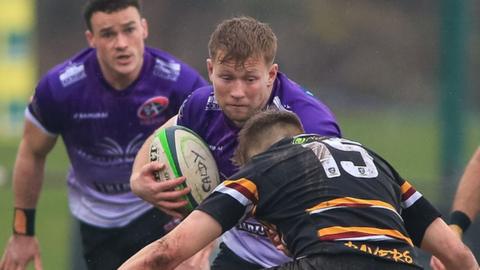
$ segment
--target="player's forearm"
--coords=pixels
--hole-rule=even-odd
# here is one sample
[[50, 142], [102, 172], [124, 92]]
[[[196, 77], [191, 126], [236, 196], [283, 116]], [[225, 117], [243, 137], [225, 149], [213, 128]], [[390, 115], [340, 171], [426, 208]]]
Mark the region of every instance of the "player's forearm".
[[440, 258], [440, 260], [444, 265], [446, 269], [447, 270], [456, 270], [460, 269], [471, 270], [478, 270], [479, 266], [473, 254], [468, 248], [464, 245], [462, 249], [460, 250], [463, 252], [455, 252], [456, 254], [460, 254], [459, 256], [455, 256], [455, 258], [451, 258], [451, 260], [448, 260]]
[[439, 259], [447, 269], [478, 269], [478, 264], [473, 254], [467, 246], [465, 246], [458, 236], [451, 230], [441, 218], [438, 218], [430, 224], [427, 229], [421, 243], [421, 248], [431, 253]]
[[35, 208], [37, 204], [43, 180], [44, 174], [45, 155], [37, 155], [31, 152], [25, 142], [22, 141], [19, 147], [13, 173], [14, 206], [20, 208]]
[[452, 209], [454, 211], [461, 211], [464, 213], [473, 221], [480, 209], [480, 148], [478, 148], [473, 156], [469, 162], [461, 179], [456, 193]]
[[126, 261], [122, 265], [118, 270], [128, 270], [141, 269], [145, 270], [154, 269], [159, 269], [172, 270], [182, 261], [179, 261], [177, 256], [174, 256], [174, 247], [162, 238], [148, 245], [142, 249]]

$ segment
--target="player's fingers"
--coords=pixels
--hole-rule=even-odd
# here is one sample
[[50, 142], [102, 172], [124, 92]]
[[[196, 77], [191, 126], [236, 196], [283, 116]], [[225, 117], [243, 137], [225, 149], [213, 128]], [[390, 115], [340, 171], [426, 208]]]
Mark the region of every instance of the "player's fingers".
[[154, 171], [162, 170], [165, 168], [165, 164], [164, 163], [156, 162], [149, 162], [142, 167], [141, 172], [142, 174], [146, 174], [150, 175], [153, 174]]
[[181, 177], [166, 181], [157, 182], [151, 181], [153, 182], [148, 183], [148, 188], [155, 199], [161, 199], [164, 192], [169, 192], [174, 191], [174, 189], [185, 181], [185, 177], [181, 176], [183, 177]]
[[5, 269], [4, 265], [5, 265], [6, 258], [5, 253], [4, 253], [1, 258], [0, 261], [0, 270], [4, 270]]
[[431, 268], [434, 270], [446, 270], [446, 269], [439, 259], [435, 257], [432, 257], [430, 263]]
[[160, 193], [157, 194], [157, 199], [160, 201], [166, 200], [168, 201], [172, 201], [181, 200], [182, 198], [182, 196], [186, 195], [190, 192], [191, 188], [187, 187], [186, 188], [177, 190], [167, 191]]
[[36, 254], [34, 260], [34, 264], [35, 270], [41, 270], [43, 269], [40, 254]]
[[185, 182], [186, 178], [187, 177], [181, 176], [180, 177], [165, 181], [159, 182], [159, 185], [166, 189], [170, 189], [174, 188], [179, 185]]
[[163, 208], [169, 209], [170, 210], [174, 210], [174, 211], [179, 209], [180, 208], [184, 207], [189, 203], [185, 200], [180, 200], [182, 201], [163, 201], [159, 203], [159, 206]]
[[2, 270], [6, 270], [15, 269], [15, 264], [13, 260], [7, 256], [5, 259], [4, 264]]

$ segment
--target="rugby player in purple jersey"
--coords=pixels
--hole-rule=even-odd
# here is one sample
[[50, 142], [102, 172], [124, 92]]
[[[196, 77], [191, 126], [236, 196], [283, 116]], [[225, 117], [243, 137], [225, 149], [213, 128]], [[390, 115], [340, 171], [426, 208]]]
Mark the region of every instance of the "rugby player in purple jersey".
[[68, 176], [69, 204], [72, 215], [79, 220], [84, 254], [89, 269], [115, 269], [124, 261], [146, 244], [164, 235], [171, 226], [172, 218], [135, 195], [131, 192], [129, 181], [132, 165], [137, 152], [146, 138], [159, 126], [176, 114], [185, 98], [194, 90], [208, 84], [198, 72], [167, 52], [145, 46], [144, 40], [148, 37], [147, 21], [141, 16], [138, 0], [91, 0], [85, 6], [84, 15], [87, 27], [86, 38], [90, 46], [52, 69], [40, 80], [25, 114], [25, 126], [13, 173], [14, 207], [14, 223], [13, 232], [0, 263], [0, 270], [24, 269], [30, 261], [34, 260], [35, 269], [41, 269], [39, 245], [34, 233], [35, 208], [40, 195], [46, 157], [60, 136], [65, 144], [71, 164]]
[[[237, 143], [236, 139], [238, 131], [249, 118], [258, 112], [267, 108], [292, 111], [298, 114], [307, 132], [339, 137], [340, 130], [332, 113], [327, 107], [310, 93], [279, 71], [278, 65], [274, 62], [277, 48], [277, 39], [271, 28], [266, 24], [249, 17], [239, 17], [226, 20], [219, 24], [211, 36], [208, 47], [210, 56], [207, 60], [207, 67], [212, 86], [204, 87], [197, 90], [184, 102], [178, 116], [177, 124], [188, 127], [200, 135], [208, 144], [216, 160], [222, 180], [233, 174], [239, 169], [230, 161]], [[290, 260], [269, 241], [264, 227], [252, 218], [245, 220], [223, 235], [219, 253], [212, 265], [212, 269], [257, 269], [278, 265]], [[132, 191], [171, 215], [182, 216], [177, 210], [186, 204], [186, 201], [178, 201], [180, 191], [168, 191], [185, 180], [181, 178], [166, 182], [155, 182], [153, 172], [162, 168], [163, 164], [148, 162], [148, 148], [151, 141], [151, 136], [144, 144], [136, 157], [131, 179]]]
[[172, 232], [143, 249], [121, 266], [120, 270], [139, 269], [160, 269], [169, 270], [248, 216], [254, 216], [268, 227], [274, 227], [279, 233], [281, 241], [295, 260], [269, 269], [288, 270], [369, 270], [376, 269], [407, 270], [422, 269], [414, 246], [418, 246], [438, 256], [450, 270], [478, 270], [478, 264], [472, 253], [440, 217], [439, 213], [409, 182], [402, 178], [390, 164], [380, 156], [356, 142], [341, 138], [328, 137], [315, 134], [305, 134], [301, 123], [294, 113], [286, 111], [265, 111], [251, 117], [239, 133], [239, 143], [233, 159], [243, 168], [221, 184], [181, 223]]

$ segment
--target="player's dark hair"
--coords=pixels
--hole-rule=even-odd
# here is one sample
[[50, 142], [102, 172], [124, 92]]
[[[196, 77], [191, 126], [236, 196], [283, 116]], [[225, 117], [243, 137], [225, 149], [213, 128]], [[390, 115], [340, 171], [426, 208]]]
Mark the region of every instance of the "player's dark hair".
[[129, 7], [135, 7], [140, 12], [141, 9], [139, 0], [88, 0], [84, 7], [83, 15], [88, 30], [92, 31], [91, 20], [92, 15], [96, 12], [104, 12], [108, 14], [118, 11], [123, 10]]
[[[271, 109], [257, 113], [248, 120], [245, 123], [238, 135], [238, 145], [234, 153], [232, 160], [238, 166], [244, 165], [250, 158], [250, 149], [263, 146], [262, 144], [270, 138], [275, 137], [272, 133], [276, 127], [276, 132], [280, 132], [283, 134], [274, 134], [277, 135], [281, 135], [285, 137], [297, 135], [304, 132], [303, 126], [300, 120], [295, 113], [284, 110], [276, 110]], [[276, 141], [269, 141], [269, 146]]]
[[227, 61], [234, 61], [241, 67], [249, 57], [263, 57], [266, 64], [272, 64], [276, 55], [277, 45], [277, 39], [273, 31], [268, 24], [259, 21], [250, 17], [236, 17], [224, 21], [219, 24], [211, 35], [208, 46], [210, 58], [214, 61], [224, 62]]

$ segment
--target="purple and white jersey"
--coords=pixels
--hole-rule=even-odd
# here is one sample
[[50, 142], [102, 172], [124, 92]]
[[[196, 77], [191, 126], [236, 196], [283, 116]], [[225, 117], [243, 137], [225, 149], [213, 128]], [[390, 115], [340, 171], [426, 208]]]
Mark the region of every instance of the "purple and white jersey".
[[[206, 141], [214, 156], [223, 180], [237, 172], [238, 168], [230, 161], [237, 144], [237, 136], [239, 129], [224, 114], [215, 99], [212, 85], [196, 90], [183, 104], [178, 117], [177, 124], [190, 128]], [[283, 73], [278, 73], [273, 88], [272, 93], [267, 106], [292, 111], [298, 115], [307, 133], [315, 133], [328, 136], [340, 137], [341, 133], [333, 114], [329, 108], [297, 84], [289, 79]], [[222, 240], [234, 253], [247, 261], [266, 267], [272, 267], [291, 260], [273, 246], [267, 236], [263, 226], [254, 219], [250, 218], [223, 234]]]
[[104, 80], [94, 49], [86, 49], [67, 61], [53, 68], [39, 82], [32, 101], [26, 111], [26, 118], [51, 136], [62, 135], [71, 164], [68, 179], [70, 208], [73, 215], [84, 222], [101, 227], [119, 227], [125, 225], [152, 207], [130, 191], [129, 180], [134, 159], [145, 139], [167, 120], [176, 114], [185, 98], [194, 90], [207, 84], [199, 73], [184, 63], [165, 52], [151, 48], [145, 48], [144, 63], [138, 79], [125, 89], [120, 91], [114, 89]]

